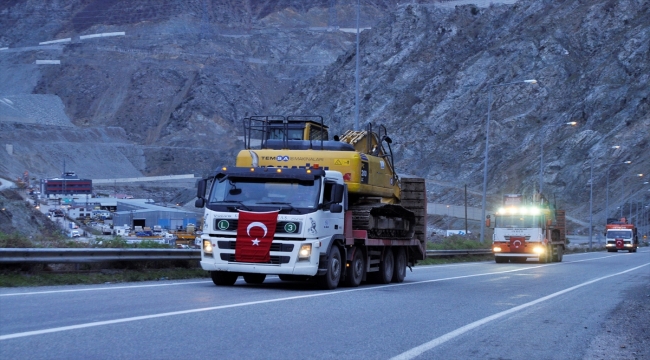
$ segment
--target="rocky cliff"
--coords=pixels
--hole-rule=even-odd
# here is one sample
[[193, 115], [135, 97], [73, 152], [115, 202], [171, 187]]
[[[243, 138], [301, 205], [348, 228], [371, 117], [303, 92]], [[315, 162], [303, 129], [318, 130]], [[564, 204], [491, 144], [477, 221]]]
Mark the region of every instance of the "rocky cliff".
[[[101, 177], [192, 173], [203, 174], [224, 163], [232, 163], [235, 152], [241, 148], [241, 118], [251, 114], [316, 114], [324, 116], [338, 133], [355, 125], [355, 34], [344, 30], [355, 27], [356, 0], [286, 1], [185, 0], [141, 1], [62, 0], [45, 3], [35, 0], [1, 2], [0, 8], [0, 69], [0, 99], [0, 122], [4, 122], [2, 143], [20, 151], [2, 155], [2, 174], [14, 178], [26, 170], [38, 176], [54, 176], [62, 157], [77, 162], [74, 170], [83, 177]], [[541, 164], [544, 193], [583, 220], [588, 217], [590, 172], [593, 167], [594, 207], [597, 216], [604, 216], [608, 168], [610, 209], [615, 208], [644, 186], [632, 174], [649, 172], [648, 140], [649, 116], [650, 5], [644, 0], [522, 0], [490, 5], [485, 0], [441, 2], [361, 1], [360, 77], [359, 124], [385, 124], [392, 138], [398, 171], [427, 177], [431, 201], [462, 205], [461, 185], [467, 184], [472, 194], [481, 193], [488, 107], [490, 112], [488, 194], [495, 203], [502, 193], [520, 192], [530, 195], [539, 188]], [[51, 128], [52, 141], [41, 128], [33, 125], [45, 111], [29, 112], [10, 102], [46, 104], [24, 96], [57, 96], [52, 114], [65, 128]], [[37, 60], [58, 59], [61, 65], [36, 65]], [[92, 34], [122, 32], [126, 35], [82, 38]], [[21, 140], [9, 134], [16, 129], [23, 139], [39, 139], [16, 145]], [[469, 204], [479, 205], [481, 196], [473, 195]], [[504, 84], [535, 78], [537, 83]], [[59, 146], [63, 137], [75, 146]], [[110, 157], [101, 156], [115, 143]], [[633, 161], [629, 166], [613, 166], [627, 160]], [[64, 42], [38, 44], [58, 39]]]

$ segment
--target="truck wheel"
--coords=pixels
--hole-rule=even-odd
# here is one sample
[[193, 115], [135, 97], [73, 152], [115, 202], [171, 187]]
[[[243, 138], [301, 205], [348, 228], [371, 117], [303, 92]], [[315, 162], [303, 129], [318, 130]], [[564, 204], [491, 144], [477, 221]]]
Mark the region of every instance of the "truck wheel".
[[354, 251], [354, 255], [351, 263], [349, 267], [347, 267], [347, 271], [345, 280], [345, 284], [350, 287], [355, 287], [359, 286], [363, 278], [364, 273], [365, 269], [365, 259], [361, 248], [357, 247]]
[[233, 286], [236, 281], [239, 275], [236, 273], [221, 271], [212, 271], [211, 276], [213, 283], [218, 286]]
[[406, 254], [403, 247], [399, 247], [395, 249], [394, 256], [394, 267], [392, 279], [392, 282], [397, 283], [402, 283], [406, 275], [406, 267], [407, 263]]
[[393, 276], [394, 262], [393, 252], [389, 249], [385, 249], [383, 258], [379, 265], [379, 272], [375, 275], [377, 283], [383, 284], [387, 284], [391, 281]]
[[333, 245], [330, 251], [327, 267], [327, 272], [323, 275], [318, 277], [317, 280], [319, 287], [326, 290], [330, 290], [335, 289], [338, 285], [341, 275], [341, 257], [340, 252], [337, 246]]
[[506, 257], [499, 257], [495, 256], [495, 262], [498, 263], [507, 263], [509, 259]]
[[246, 283], [251, 284], [259, 284], [263, 283], [266, 277], [266, 274], [244, 274], [243, 277]]
[[562, 262], [563, 258], [563, 247], [558, 245], [557, 247], [556, 245], [556, 250], [553, 255], [553, 261], [556, 262]]

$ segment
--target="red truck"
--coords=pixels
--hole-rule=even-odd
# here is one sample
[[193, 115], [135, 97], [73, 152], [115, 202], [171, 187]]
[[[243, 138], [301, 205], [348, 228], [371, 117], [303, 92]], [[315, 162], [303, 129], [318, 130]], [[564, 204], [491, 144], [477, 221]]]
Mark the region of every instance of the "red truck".
[[606, 239], [606, 248], [608, 252], [616, 252], [619, 250], [628, 250], [628, 252], [636, 252], [638, 245], [638, 238], [637, 229], [635, 225], [628, 223], [626, 218], [616, 219], [610, 219], [607, 220], [605, 235]]

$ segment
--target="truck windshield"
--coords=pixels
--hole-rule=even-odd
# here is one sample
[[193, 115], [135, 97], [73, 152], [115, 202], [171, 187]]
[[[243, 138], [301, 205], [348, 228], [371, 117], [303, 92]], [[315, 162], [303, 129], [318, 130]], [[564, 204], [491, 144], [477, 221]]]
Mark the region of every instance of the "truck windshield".
[[496, 221], [495, 226], [499, 228], [541, 228], [542, 216], [526, 215], [496, 215]]
[[213, 183], [209, 199], [209, 205], [225, 205], [240, 204], [245, 209], [253, 209], [254, 207], [281, 208], [287, 212], [296, 212], [303, 213], [316, 211], [319, 200], [321, 180], [273, 179], [238, 178], [225, 177]]
[[631, 231], [619, 230], [608, 230], [607, 233], [607, 238], [615, 238], [630, 239], [631, 237]]

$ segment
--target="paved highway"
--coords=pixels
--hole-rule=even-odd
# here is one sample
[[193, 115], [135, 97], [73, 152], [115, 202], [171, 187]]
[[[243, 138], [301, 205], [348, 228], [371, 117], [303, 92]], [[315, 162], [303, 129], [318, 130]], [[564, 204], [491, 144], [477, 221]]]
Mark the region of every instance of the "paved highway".
[[487, 262], [415, 267], [402, 284], [374, 285], [323, 291], [301, 282], [284, 282], [271, 277], [261, 285], [247, 285], [240, 279], [234, 287], [215, 287], [211, 281], [197, 280], [34, 288], [0, 288], [0, 358], [7, 359], [244, 359], [485, 359], [489, 358], [534, 359], [578, 359], [587, 357], [595, 339], [605, 332], [604, 323], [632, 289], [647, 286], [650, 275], [650, 249], [641, 247], [637, 253], [588, 253], [565, 255], [564, 263], [540, 264], [531, 261], [523, 264], [499, 264]]

